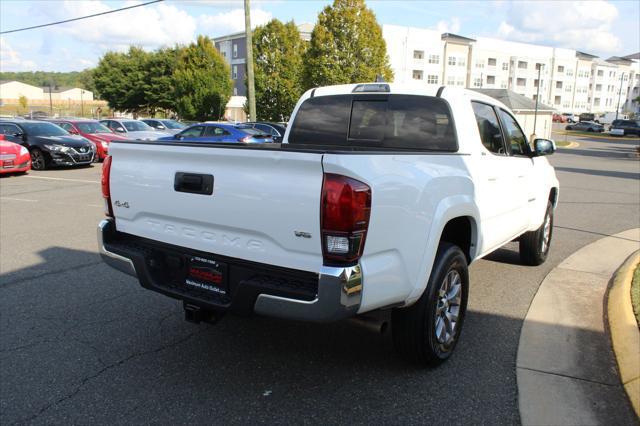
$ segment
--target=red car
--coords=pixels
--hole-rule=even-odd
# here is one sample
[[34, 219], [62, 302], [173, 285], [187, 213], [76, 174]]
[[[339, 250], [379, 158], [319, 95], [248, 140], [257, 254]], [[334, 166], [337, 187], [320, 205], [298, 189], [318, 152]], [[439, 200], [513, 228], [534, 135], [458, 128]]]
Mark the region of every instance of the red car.
[[96, 152], [99, 160], [104, 160], [108, 154], [109, 143], [113, 140], [126, 140], [128, 139], [115, 133], [99, 122], [94, 120], [60, 120], [50, 120], [55, 124], [63, 128], [72, 134], [76, 134], [84, 137], [92, 142], [96, 145]]
[[4, 136], [0, 134], [0, 174], [17, 173], [23, 173], [29, 171], [31, 168], [31, 159], [30, 154], [26, 147], [15, 143], [4, 140]]
[[552, 119], [553, 122], [562, 123], [568, 122], [567, 121], [567, 117], [561, 114], [554, 113]]

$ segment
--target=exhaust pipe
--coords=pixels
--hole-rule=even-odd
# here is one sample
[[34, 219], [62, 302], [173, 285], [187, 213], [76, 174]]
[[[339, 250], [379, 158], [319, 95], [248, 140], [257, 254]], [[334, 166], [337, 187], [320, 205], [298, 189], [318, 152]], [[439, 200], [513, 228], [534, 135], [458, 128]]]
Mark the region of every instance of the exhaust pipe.
[[369, 316], [357, 316], [349, 319], [349, 321], [353, 324], [361, 327], [378, 334], [384, 334], [388, 331], [389, 320], [385, 318], [377, 318]]

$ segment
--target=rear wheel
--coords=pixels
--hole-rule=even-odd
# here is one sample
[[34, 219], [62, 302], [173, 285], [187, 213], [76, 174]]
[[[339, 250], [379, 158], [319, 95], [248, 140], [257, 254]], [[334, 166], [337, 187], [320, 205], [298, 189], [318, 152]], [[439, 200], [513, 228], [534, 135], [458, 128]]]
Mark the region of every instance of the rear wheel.
[[46, 159], [43, 153], [39, 149], [35, 148], [30, 151], [32, 165], [32, 169], [37, 170], [43, 170], [47, 167]]
[[458, 246], [444, 242], [439, 247], [433, 267], [426, 289], [418, 301], [410, 307], [395, 309], [392, 314], [392, 330], [394, 345], [397, 351], [414, 362], [430, 366], [439, 365], [450, 357], [459, 339], [466, 311], [469, 279], [466, 257]]
[[520, 259], [524, 264], [532, 266], [538, 266], [545, 262], [549, 251], [553, 230], [553, 206], [549, 200], [543, 223], [537, 230], [528, 232], [522, 235], [519, 243]]

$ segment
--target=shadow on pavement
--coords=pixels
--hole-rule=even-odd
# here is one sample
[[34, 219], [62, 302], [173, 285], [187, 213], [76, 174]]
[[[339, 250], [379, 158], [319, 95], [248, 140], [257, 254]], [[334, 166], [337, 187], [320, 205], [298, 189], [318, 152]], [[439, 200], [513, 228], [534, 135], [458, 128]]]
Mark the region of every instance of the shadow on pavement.
[[[390, 335], [378, 335], [345, 322], [322, 324], [291, 322], [255, 316], [247, 318], [228, 316], [215, 326], [185, 323], [180, 303], [141, 288], [135, 280], [96, 262], [97, 254], [53, 246], [39, 253], [44, 262], [33, 267], [45, 272], [35, 276], [27, 269], [0, 275], [0, 380], [0, 408], [3, 424], [36, 422], [43, 423], [303, 423], [400, 423], [519, 424], [516, 376], [516, 354], [522, 319], [469, 310], [457, 353], [445, 364], [434, 370], [408, 364], [393, 352]], [[589, 330], [575, 330], [574, 334], [586, 347], [604, 337]], [[494, 256], [494, 261], [513, 261], [514, 251], [500, 250]], [[66, 269], [59, 266], [65, 259], [77, 265]], [[589, 368], [600, 368], [592, 362]]]
[[555, 166], [556, 171], [572, 173], [588, 174], [590, 175], [612, 177], [616, 178], [629, 179], [633, 179], [637, 180], [640, 179], [640, 173], [623, 172], [619, 171], [607, 170], [598, 170], [592, 169], [572, 168], [568, 167]]

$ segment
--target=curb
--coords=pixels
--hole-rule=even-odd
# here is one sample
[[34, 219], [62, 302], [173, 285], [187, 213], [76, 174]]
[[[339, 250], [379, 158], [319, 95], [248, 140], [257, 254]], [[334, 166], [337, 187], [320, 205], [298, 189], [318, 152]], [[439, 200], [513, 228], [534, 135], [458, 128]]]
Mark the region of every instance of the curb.
[[606, 296], [614, 275], [620, 268], [620, 259], [626, 259], [640, 249], [640, 227], [594, 241], [575, 252], [549, 272], [540, 285], [526, 315], [521, 330], [516, 362], [516, 369], [520, 418], [523, 425], [572, 425], [637, 424], [638, 418], [621, 383], [616, 360], [608, 333]]
[[558, 149], [570, 149], [579, 147], [581, 145], [577, 142], [573, 141], [568, 144], [570, 145], [564, 146], [558, 146]]
[[631, 302], [631, 283], [636, 266], [640, 263], [640, 250], [632, 254], [616, 273], [613, 283], [609, 291], [608, 310], [609, 324], [613, 348], [617, 359], [621, 380], [637, 415], [640, 416], [640, 349], [640, 330], [634, 314]]

